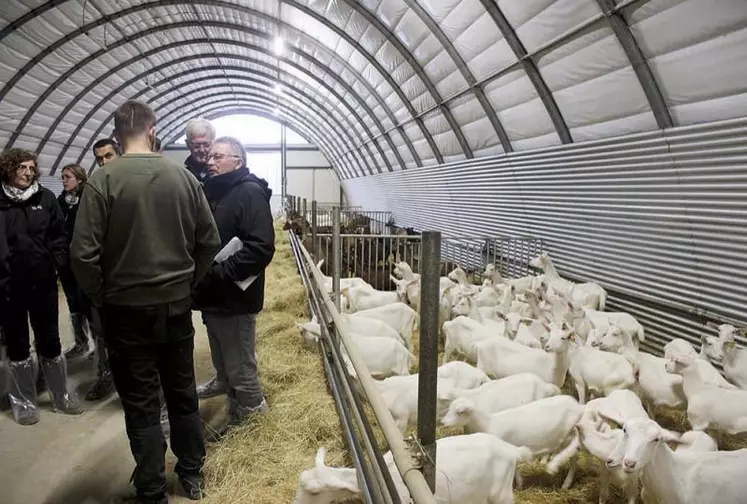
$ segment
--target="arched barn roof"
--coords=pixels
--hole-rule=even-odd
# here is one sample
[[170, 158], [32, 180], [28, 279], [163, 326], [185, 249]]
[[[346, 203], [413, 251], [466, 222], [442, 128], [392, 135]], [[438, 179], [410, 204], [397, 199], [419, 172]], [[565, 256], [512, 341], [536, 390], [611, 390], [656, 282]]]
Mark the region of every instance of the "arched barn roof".
[[742, 0], [327, 0], [149, 0], [4, 0], [0, 12], [0, 145], [25, 147], [40, 152], [40, 164], [53, 174], [64, 162], [91, 161], [90, 146], [95, 139], [112, 131], [111, 112], [125, 99], [136, 96], [158, 109], [159, 133], [167, 143], [180, 137], [186, 119], [200, 115], [222, 115], [233, 110], [275, 115], [319, 146], [342, 179], [410, 168], [747, 116], [747, 4]]

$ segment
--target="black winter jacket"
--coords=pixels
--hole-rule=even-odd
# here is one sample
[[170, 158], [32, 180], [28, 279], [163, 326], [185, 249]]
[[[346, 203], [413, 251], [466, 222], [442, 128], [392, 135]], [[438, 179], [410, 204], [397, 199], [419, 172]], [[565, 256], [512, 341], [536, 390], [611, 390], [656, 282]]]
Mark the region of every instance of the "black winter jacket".
[[197, 162], [195, 158], [191, 154], [185, 161], [185, 169], [186, 169], [195, 176], [199, 183], [203, 185], [205, 184], [209, 176], [208, 165]]
[[5, 214], [0, 213], [0, 327], [4, 324], [5, 316], [7, 315], [9, 287], [9, 274], [8, 261], [9, 251], [7, 243], [7, 234], [5, 224]]
[[71, 243], [80, 200], [75, 205], [69, 206], [65, 199], [67, 193], [63, 191], [58, 197], [57, 200], [62, 212], [64, 220], [64, 224], [63, 226], [68, 246]]
[[[195, 290], [194, 307], [204, 312], [232, 315], [261, 312], [264, 302], [265, 268], [270, 264], [275, 252], [273, 219], [269, 203], [272, 192], [265, 180], [257, 178], [244, 167], [236, 171], [212, 177], [204, 184], [204, 191], [210, 205], [220, 235], [222, 248], [235, 236], [242, 241], [244, 248], [222, 263], [214, 263], [209, 272]], [[244, 292], [233, 282], [253, 275], [260, 275]]]
[[69, 251], [64, 231], [64, 217], [54, 194], [48, 189], [40, 186], [38, 191], [25, 202], [12, 201], [0, 188], [0, 217], [4, 218], [8, 250], [9, 288], [11, 298], [17, 293], [28, 293], [38, 289], [56, 289], [57, 270], [64, 267], [68, 264]]

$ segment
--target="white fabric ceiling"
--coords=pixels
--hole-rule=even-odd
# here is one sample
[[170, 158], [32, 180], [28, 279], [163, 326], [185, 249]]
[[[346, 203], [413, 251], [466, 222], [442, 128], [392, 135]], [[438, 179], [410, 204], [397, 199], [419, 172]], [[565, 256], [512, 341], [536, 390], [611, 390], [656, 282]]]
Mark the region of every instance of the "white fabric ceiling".
[[[135, 97], [147, 101], [158, 111], [158, 134], [168, 143], [181, 137], [187, 119], [248, 112], [272, 116], [277, 106], [284, 121], [319, 146], [342, 178], [678, 126], [747, 115], [747, 0], [196, 0], [188, 2], [169, 0], [2, 0], [0, 12], [0, 144], [38, 151], [41, 165], [52, 174], [67, 162], [92, 163], [91, 144], [112, 131], [111, 112], [126, 99]], [[285, 39], [285, 51], [278, 57], [273, 51], [276, 36]], [[279, 80], [282, 93], [273, 90]]]

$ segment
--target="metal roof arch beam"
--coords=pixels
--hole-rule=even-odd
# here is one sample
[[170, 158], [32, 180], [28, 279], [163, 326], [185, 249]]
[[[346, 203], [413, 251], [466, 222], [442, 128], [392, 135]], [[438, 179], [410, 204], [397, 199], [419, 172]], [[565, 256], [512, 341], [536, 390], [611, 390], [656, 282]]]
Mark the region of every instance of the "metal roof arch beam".
[[[137, 55], [103, 74], [92, 82], [68, 104], [64, 112], [69, 112], [82, 96], [94, 89], [98, 84], [130, 65], [155, 54], [175, 48], [205, 42], [201, 39], [194, 39], [174, 42]], [[316, 81], [343, 104], [358, 121], [371, 137], [373, 136], [365, 123], [355, 110], [328, 84], [321, 79], [294, 62], [283, 60], [287, 64], [295, 68]], [[22, 130], [51, 92], [51, 86], [45, 92], [32, 106], [24, 117], [15, 133], [8, 142], [8, 146], [12, 146]], [[226, 39], [210, 39], [215, 42], [228, 44], [249, 49], [256, 50], [261, 53], [268, 54], [267, 50], [257, 45]], [[220, 53], [219, 55], [227, 58], [242, 59], [261, 66], [275, 68], [274, 66], [260, 60], [241, 56], [230, 53]], [[90, 57], [72, 68], [57, 80], [55, 88], [71, 74], [77, 71], [96, 58]], [[129, 38], [127, 42], [156, 32], [175, 28], [174, 24], [159, 26], [145, 32], [141, 32]], [[197, 24], [194, 22], [176, 22], [176, 28], [185, 25], [191, 26]], [[215, 53], [194, 55], [197, 59], [215, 55]], [[292, 75], [282, 70], [282, 74], [297, 78]], [[50, 127], [47, 137], [51, 135], [53, 131]], [[383, 158], [387, 162], [386, 156], [380, 151]], [[363, 145], [365, 141], [361, 136], [360, 140]], [[92, 108], [97, 109], [100, 102]], [[370, 158], [375, 159], [372, 153]]]
[[500, 31], [533, 85], [549, 116], [562, 143], [572, 143], [573, 140], [566, 122], [553, 96], [533, 59], [529, 56], [522, 42], [496, 2], [492, 0], [479, 0]]
[[[225, 70], [233, 70], [245, 73], [261, 76], [272, 80], [275, 76], [254, 69], [237, 66], [226, 66]], [[299, 94], [305, 97], [309, 103], [314, 105], [320, 110], [328, 111], [323, 104], [319, 102], [310, 95], [293, 85], [289, 84], [289, 88], [296, 90]], [[90, 139], [88, 144], [79, 157], [79, 162], [93, 143], [101, 129], [100, 127], [95, 136]], [[243, 55], [239, 56], [235, 55], [226, 59], [237, 59], [241, 61], [254, 61], [253, 59]], [[62, 151], [52, 168], [52, 175], [61, 162], [64, 153]], [[137, 99], [152, 89], [144, 88], [130, 98]], [[337, 112], [347, 124], [350, 129], [353, 129], [352, 124], [346, 116], [338, 110]], [[183, 60], [194, 60], [202, 55], [193, 55], [183, 58]], [[110, 114], [102, 124], [107, 124], [111, 121], [113, 114]], [[309, 104], [303, 103], [304, 107], [310, 110], [314, 110]], [[180, 90], [181, 86], [171, 89], [166, 91]], [[336, 121], [338, 120], [332, 116], [330, 111], [330, 116]], [[366, 164], [365, 159], [361, 158], [364, 164]], [[353, 132], [346, 132], [348, 136]], [[356, 143], [351, 139], [352, 145]], [[75, 138], [75, 134], [70, 137]], [[172, 65], [177, 62], [171, 62]], [[151, 101], [156, 98], [150, 98]]]
[[[238, 102], [229, 98], [221, 100], [216, 100], [207, 104], [202, 104], [188, 110], [180, 110], [177, 118], [188, 116], [191, 118], [199, 117], [203, 112], [204, 107], [211, 105], [213, 111], [218, 110], [226, 110], [234, 108], [238, 103], [243, 106], [248, 105], [265, 111], [272, 120], [278, 121], [277, 117], [273, 116], [272, 111], [275, 107], [275, 103], [269, 103], [258, 98], [243, 97]], [[278, 108], [282, 109], [282, 114], [294, 124], [294, 128], [304, 132], [318, 144], [329, 152], [336, 153], [340, 147], [335, 147], [333, 142], [326, 132], [317, 127], [309, 121], [309, 119], [301, 115], [295, 109], [289, 109], [284, 103], [280, 103]], [[163, 136], [162, 140], [164, 145], [170, 144], [174, 136]], [[91, 170], [96, 167], [95, 160], [91, 166]], [[103, 123], [101, 129], [107, 126], [110, 123]], [[186, 128], [186, 122], [185, 120], [182, 127]]]
[[651, 69], [630, 28], [621, 11], [622, 6], [616, 5], [614, 0], [596, 0], [629, 60], [636, 74], [660, 129], [670, 128], [674, 126], [674, 122], [660, 88]]
[[[367, 20], [370, 24], [383, 34], [386, 39], [399, 51], [425, 85], [430, 95], [439, 106], [440, 110], [452, 129], [467, 159], [475, 157], [460, 127], [456, 121], [442, 96], [419, 63], [410, 52], [394, 34], [374, 15], [356, 0], [343, 0], [350, 8], [354, 10]], [[291, 6], [321, 22], [341, 36], [345, 34], [349, 39], [350, 37], [345, 31], [340, 29], [325, 17], [320, 15], [308, 7], [294, 0], [279, 0]], [[361, 52], [368, 54], [366, 50]]]
[[[83, 150], [78, 159], [78, 163], [80, 163], [104, 127], [111, 122], [113, 114], [110, 114], [102, 123], [94, 135]], [[268, 75], [253, 69], [237, 66], [225, 66], [226, 70], [250, 74], [255, 74], [264, 76]], [[163, 80], [158, 84], [163, 84], [185, 76], [194, 74], [192, 70], [188, 70], [171, 76]], [[93, 108], [88, 114], [81, 124], [78, 125], [71, 138], [76, 137], [82, 128], [90, 119], [97, 110]], [[146, 87], [134, 95], [132, 98], [136, 99], [151, 90]], [[62, 161], [65, 152], [62, 152], [58, 158], [53, 168], [57, 167]], [[203, 67], [202, 70], [210, 70], [218, 67]], [[180, 61], [164, 64], [165, 68]], [[150, 99], [155, 101], [160, 94]], [[186, 58], [192, 60], [196, 56], [191, 56]], [[109, 101], [106, 97], [102, 102]], [[138, 76], [132, 80], [138, 79]], [[201, 81], [204, 79], [195, 79]]]
[[[50, 54], [78, 36], [85, 34], [92, 29], [125, 16], [154, 7], [183, 4], [181, 0], [159, 0], [133, 6], [97, 19], [66, 35], [43, 50], [19, 70], [0, 91], [0, 101], [12, 87], [37, 64]], [[340, 56], [314, 39], [305, 35], [302, 30], [292, 25], [287, 24], [272, 16], [260, 11], [221, 0], [194, 0], [193, 4], [211, 5], [239, 11], [268, 21], [277, 24], [299, 36], [321, 50], [327, 53], [334, 53], [337, 60], [341, 60]], [[414, 117], [416, 113], [400, 88], [383, 67], [345, 33], [344, 37], [352, 43], [362, 55], [373, 64], [397, 94]], [[419, 118], [417, 122], [424, 136], [436, 155], [437, 159], [442, 159], [433, 139]], [[419, 166], [423, 165], [403, 127], [399, 128], [409, 148]], [[123, 40], [130, 40], [137, 37], [131, 36], [119, 40], [105, 50], [100, 50], [93, 54], [103, 55], [116, 44], [121, 44]], [[47, 90], [51, 93], [58, 87], [60, 83], [59, 79]], [[349, 65], [347, 65], [358, 77], [360, 81], [365, 82], [364, 78]], [[370, 110], [356, 93], [352, 94], [359, 99], [366, 110]], [[390, 144], [393, 151], [398, 158], [400, 157], [396, 148]], [[15, 140], [12, 136], [6, 147], [10, 147]], [[241, 26], [242, 31], [251, 31], [249, 27]], [[391, 115], [391, 111], [387, 106], [382, 107]], [[380, 102], [384, 103], [379, 94], [375, 93]], [[210, 20], [196, 25], [211, 24]], [[309, 59], [308, 55], [299, 50], [295, 50], [304, 55]], [[334, 79], [335, 73], [327, 71]], [[373, 114], [374, 121], [378, 121], [377, 117]], [[326, 67], [317, 62], [322, 68]]]
[[441, 28], [419, 2], [415, 0], [404, 0], [405, 4], [412, 9], [429, 29], [445, 49], [471, 89], [491, 124], [505, 152], [512, 152], [513, 150], [510, 140], [495, 111], [485, 95], [484, 91], [460, 54]]
[[[205, 39], [193, 39], [170, 43], [140, 54], [106, 72], [94, 80], [69, 103], [46, 134], [42, 144], [52, 135], [56, 126], [64, 115], [68, 113], [77, 102], [85, 95], [93, 90], [100, 83], [130, 65], [155, 54], [175, 48], [205, 42]], [[340, 102], [360, 123], [362, 127], [369, 135], [373, 136], [368, 127], [358, 113], [327, 83], [295, 62], [283, 60], [286, 64], [298, 70], [317, 82]], [[21, 122], [18, 128], [8, 143], [10, 147], [20, 134], [20, 132], [48, 96], [51, 88], [48, 88], [42, 96], [34, 103]], [[215, 42], [228, 44], [253, 50], [268, 55], [268, 50], [260, 46], [228, 39], [209, 39]], [[260, 60], [227, 53], [219, 53], [218, 56], [250, 61], [254, 64], [275, 70], [275, 66]], [[155, 27], [145, 32], [141, 32], [129, 38], [127, 42], [159, 31], [172, 29], [176, 26], [172, 24]], [[62, 80], [90, 62], [84, 60], [68, 71], [58, 81]], [[193, 26], [196, 22], [191, 21], [175, 23], [177, 27], [184, 25]], [[215, 56], [215, 53], [194, 55], [200, 58]], [[371, 159], [376, 159], [367, 144], [366, 149], [370, 155]], [[296, 79], [296, 77], [284, 70], [279, 72]], [[381, 149], [377, 144], [379, 150], [386, 163], [388, 162]], [[98, 102], [93, 108], [98, 109], [102, 102]], [[365, 143], [364, 137], [359, 136], [361, 144]], [[90, 57], [86, 60], [94, 60], [97, 58]], [[371, 173], [373, 169], [366, 163]], [[340, 116], [346, 119], [345, 113]], [[233, 28], [237, 25], [229, 25]]]
[[[251, 86], [247, 84], [236, 84], [232, 86], [237, 90], [237, 95], [244, 96], [248, 94], [250, 96], [260, 96], [270, 102], [274, 101], [274, 98], [269, 90], [270, 84], [266, 82], [257, 79], [252, 81], [257, 83], [262, 88], [255, 86]], [[178, 111], [179, 106], [164, 112], [168, 107], [178, 102], [183, 97], [178, 95], [155, 107], [154, 109], [161, 122], [165, 124], [164, 129], [171, 125], [170, 119], [173, 114]], [[341, 139], [347, 137], [347, 144], [353, 143], [353, 139], [349, 132], [339, 125], [336, 129], [334, 122], [313, 109], [308, 109], [307, 115], [314, 114], [326, 124], [326, 129], [337, 136]], [[294, 107], [303, 107], [303, 97], [300, 98], [294, 95], [288, 95], [282, 99], [292, 101]], [[228, 87], [225, 83], [203, 87], [194, 91], [204, 91], [212, 89], [224, 88]], [[221, 96], [227, 96], [226, 93], [213, 93], [206, 95], [199, 95], [199, 99], [213, 98]], [[168, 91], [168, 94], [178, 92], [182, 86], [180, 86]], [[260, 95], [255, 94], [264, 90], [268, 90], [268, 93]], [[241, 90], [248, 91], [248, 89], [256, 93], [245, 93], [239, 91]], [[320, 123], [319, 127], [324, 127]]]
[[[239, 106], [228, 108], [220, 107], [216, 109], [201, 113], [204, 118], [211, 120], [230, 115], [241, 114], [248, 114], [260, 116], [273, 121], [279, 120], [265, 109], [255, 106]], [[188, 120], [183, 120], [182, 125], [175, 132], [172, 138], [178, 138], [186, 133], [187, 129], [186, 123]], [[325, 152], [324, 144], [316, 140], [313, 141], [318, 143], [327, 161], [331, 160], [329, 154], [330, 149], [326, 147], [327, 152]], [[339, 170], [330, 163], [329, 167], [338, 179], [343, 180], [340, 172], [345, 170]], [[298, 131], [307, 135], [312, 134], [303, 127]], [[279, 123], [283, 124], [287, 121], [281, 121]], [[191, 115], [190, 119], [196, 117]], [[293, 125], [294, 129], [296, 129], [296, 125]]]
[[[213, 100], [199, 105], [194, 109], [187, 112], [180, 110], [175, 118], [171, 120], [169, 124], [164, 127], [164, 137], [166, 144], [174, 139], [177, 131], [183, 131], [186, 127], [186, 123], [190, 119], [207, 114], [210, 111], [223, 110], [237, 104], [248, 104], [259, 107], [263, 107], [267, 112], [271, 114], [271, 110], [275, 105], [271, 102], [264, 101], [261, 97], [251, 97], [243, 96], [240, 100], [222, 99]], [[283, 110], [283, 114], [294, 119], [310, 132], [313, 132], [313, 124], [309, 122], [304, 118], [283, 104], [279, 107]], [[186, 122], [184, 118], [189, 114], [189, 118]], [[206, 106], [209, 110], [204, 110]]]
[[[314, 110], [303, 103], [303, 100], [293, 96], [293, 100], [306, 109], [306, 111], [302, 117], [306, 117], [314, 125], [315, 129], [323, 131], [329, 131], [332, 137], [343, 144], [348, 145], [354, 142], [350, 132], [343, 127], [335, 128], [333, 119], [328, 110], [321, 107], [319, 111]], [[108, 118], [102, 122], [96, 133], [90, 140], [85, 150], [81, 152], [78, 162], [79, 164], [88, 151], [90, 147], [104, 128], [111, 123], [114, 114], [110, 114]], [[169, 116], [178, 110], [171, 110], [165, 115], [160, 115], [159, 120], [161, 124], [161, 128], [167, 127], [172, 123], [168, 121]], [[183, 96], [179, 95], [167, 104], [155, 105], [154, 110], [158, 117], [160, 111]], [[271, 76], [252, 69], [244, 69], [247, 74], [258, 75], [264, 77], [271, 81]], [[166, 95], [169, 93], [179, 93], [184, 85], [172, 87], [162, 94]], [[274, 99], [268, 92], [268, 96], [260, 95], [269, 102], [274, 103]], [[312, 115], [322, 120], [327, 126], [312, 120]], [[258, 79], [254, 79], [255, 81], [266, 84], [269, 89], [270, 83]], [[324, 113], [328, 114], [330, 121], [324, 117]], [[357, 163], [365, 162], [365, 159], [361, 158]], [[299, 106], [294, 106], [292, 110], [298, 110]], [[308, 96], [299, 91], [302, 96]], [[248, 75], [244, 78], [249, 79]], [[342, 147], [338, 150], [343, 151]], [[204, 97], [198, 97], [198, 100]], [[296, 88], [291, 88], [297, 91]]]

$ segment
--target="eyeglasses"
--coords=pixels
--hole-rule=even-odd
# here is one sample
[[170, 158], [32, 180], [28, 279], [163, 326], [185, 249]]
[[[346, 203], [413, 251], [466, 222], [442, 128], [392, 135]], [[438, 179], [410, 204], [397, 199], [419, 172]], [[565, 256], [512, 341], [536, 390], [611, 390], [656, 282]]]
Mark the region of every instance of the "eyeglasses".
[[207, 161], [213, 160], [217, 162], [218, 162], [227, 157], [236, 158], [240, 158], [240, 156], [233, 155], [217, 154], [211, 154], [207, 156]]
[[17, 167], [16, 171], [21, 173], [24, 172], [29, 171], [27, 172], [32, 173], [36, 171], [36, 167], [35, 166], [31, 166], [23, 165], [22, 164]]

